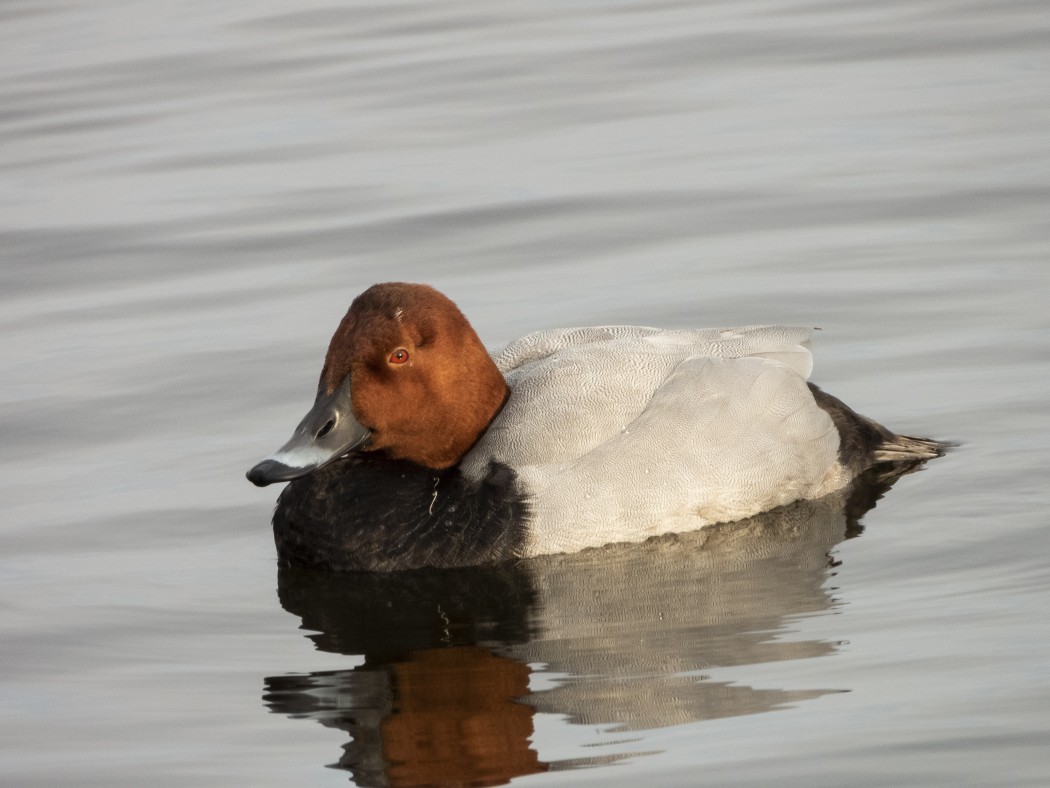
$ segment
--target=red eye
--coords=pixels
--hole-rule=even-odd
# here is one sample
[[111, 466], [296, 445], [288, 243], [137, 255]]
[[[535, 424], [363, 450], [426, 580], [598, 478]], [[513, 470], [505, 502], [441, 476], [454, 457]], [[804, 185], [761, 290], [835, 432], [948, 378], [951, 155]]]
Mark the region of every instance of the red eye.
[[403, 348], [397, 348], [390, 356], [388, 360], [390, 364], [398, 365], [403, 364], [409, 360], [409, 354], [407, 350]]

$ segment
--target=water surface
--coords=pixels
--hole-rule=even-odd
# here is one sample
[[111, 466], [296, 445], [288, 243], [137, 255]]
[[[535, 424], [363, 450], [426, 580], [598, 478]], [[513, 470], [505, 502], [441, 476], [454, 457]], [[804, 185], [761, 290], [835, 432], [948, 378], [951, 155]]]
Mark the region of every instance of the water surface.
[[[1049, 617], [1050, 323], [1050, 17], [1041, 3], [540, 3], [256, 4], [26, 3], [0, 9], [0, 495], [0, 661], [0, 781], [14, 785], [270, 785], [514, 779], [524, 784], [1042, 785], [1050, 781]], [[771, 323], [817, 325], [815, 381], [894, 430], [958, 441], [955, 452], [898, 481], [873, 510], [841, 500], [711, 532], [449, 575], [338, 579], [277, 570], [268, 522], [275, 493], [250, 487], [242, 472], [282, 442], [309, 404], [328, 337], [357, 291], [381, 280], [427, 281], [452, 296], [492, 347], [533, 329], [612, 322], [679, 327]]]

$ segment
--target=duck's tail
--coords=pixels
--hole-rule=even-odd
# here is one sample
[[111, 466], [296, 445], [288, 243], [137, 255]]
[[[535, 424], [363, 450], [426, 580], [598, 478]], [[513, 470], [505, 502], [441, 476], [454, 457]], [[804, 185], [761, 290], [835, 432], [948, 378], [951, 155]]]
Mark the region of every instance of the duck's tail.
[[935, 440], [908, 436], [891, 434], [887, 437], [874, 449], [873, 458], [875, 463], [903, 463], [916, 460], [922, 461], [935, 458], [943, 455], [950, 445]]
[[882, 425], [857, 413], [835, 397], [826, 393], [813, 383], [808, 384], [817, 404], [831, 417], [840, 438], [839, 461], [855, 477], [874, 466], [888, 464], [905, 465], [923, 462], [943, 455], [951, 444], [929, 439], [896, 434]]

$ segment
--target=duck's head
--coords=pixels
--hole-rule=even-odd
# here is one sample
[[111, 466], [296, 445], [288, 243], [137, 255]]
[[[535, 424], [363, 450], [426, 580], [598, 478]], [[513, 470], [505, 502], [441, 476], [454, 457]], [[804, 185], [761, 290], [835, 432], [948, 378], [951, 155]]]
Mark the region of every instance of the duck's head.
[[297, 479], [352, 451], [381, 451], [391, 457], [438, 469], [453, 466], [473, 445], [505, 403], [510, 390], [464, 315], [450, 299], [429, 286], [403, 283], [375, 284], [356, 298], [332, 338], [320, 376], [316, 400], [287, 443], [248, 472], [247, 478], [258, 486]]

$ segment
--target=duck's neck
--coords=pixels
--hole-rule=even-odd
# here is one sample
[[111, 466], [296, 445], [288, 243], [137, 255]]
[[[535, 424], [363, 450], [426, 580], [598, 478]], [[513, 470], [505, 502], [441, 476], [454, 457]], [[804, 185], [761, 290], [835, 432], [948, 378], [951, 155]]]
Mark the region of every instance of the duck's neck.
[[429, 431], [430, 439], [418, 447], [420, 451], [416, 457], [405, 455], [403, 457], [428, 467], [439, 469], [454, 466], [478, 441], [502, 409], [510, 396], [510, 390], [505, 380], [477, 337], [470, 346], [461, 350], [459, 369], [449, 373], [455, 376], [447, 385], [438, 386], [436, 391], [452, 393], [452, 398], [437, 396]]

